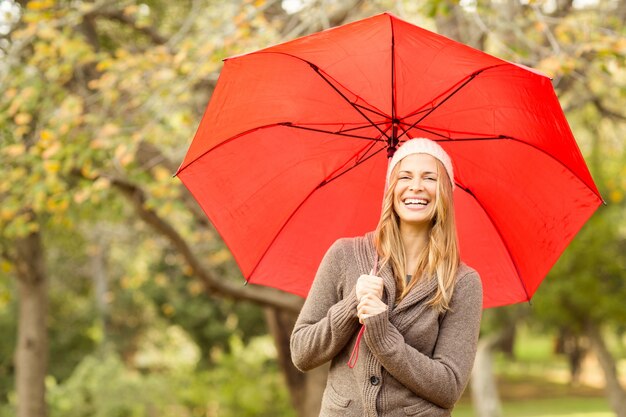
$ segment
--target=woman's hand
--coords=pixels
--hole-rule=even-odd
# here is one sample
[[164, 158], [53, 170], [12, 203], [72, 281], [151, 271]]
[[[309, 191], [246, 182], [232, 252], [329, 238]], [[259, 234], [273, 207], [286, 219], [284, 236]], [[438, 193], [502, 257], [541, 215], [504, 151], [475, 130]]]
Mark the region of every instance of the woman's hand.
[[361, 300], [365, 295], [370, 294], [382, 299], [384, 286], [383, 283], [383, 279], [380, 277], [372, 275], [362, 275], [358, 278], [355, 289], [357, 300], [361, 301]]
[[374, 295], [368, 293], [363, 296], [360, 300], [357, 306], [357, 315], [361, 324], [363, 324], [365, 319], [369, 317], [377, 315], [387, 310], [388, 306], [381, 299]]

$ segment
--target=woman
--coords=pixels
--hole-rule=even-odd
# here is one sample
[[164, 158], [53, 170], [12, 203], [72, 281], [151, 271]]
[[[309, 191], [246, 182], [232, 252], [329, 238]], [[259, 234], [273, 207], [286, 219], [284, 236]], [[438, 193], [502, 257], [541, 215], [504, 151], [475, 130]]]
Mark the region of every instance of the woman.
[[[295, 326], [291, 339], [292, 360], [298, 369], [306, 371], [332, 360], [319, 416], [448, 416], [467, 384], [475, 356], [482, 309], [482, 286], [477, 272], [460, 262], [454, 217], [453, 198], [454, 177], [451, 159], [437, 143], [426, 139], [410, 139], [398, 149], [389, 164], [382, 213], [376, 230], [362, 237], [340, 239], [330, 248], [321, 263], [312, 287]], [[347, 365], [355, 344], [359, 355], [354, 367]], [[359, 323], [364, 324], [363, 343], [359, 343]]]

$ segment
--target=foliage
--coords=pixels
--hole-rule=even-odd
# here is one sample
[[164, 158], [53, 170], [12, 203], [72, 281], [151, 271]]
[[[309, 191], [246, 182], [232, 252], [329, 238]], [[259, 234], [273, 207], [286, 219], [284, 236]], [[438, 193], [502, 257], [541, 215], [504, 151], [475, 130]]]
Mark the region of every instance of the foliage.
[[[300, 12], [286, 13], [277, 2], [259, 0], [113, 1], [28, 1], [0, 0], [1, 5], [11, 4], [13, 25], [0, 24], [0, 327], [0, 401], [11, 398], [17, 305], [10, 252], [15, 239], [37, 229], [43, 233], [49, 277], [51, 354], [48, 383], [52, 415], [289, 415], [286, 392], [267, 338], [255, 338], [266, 332], [261, 308], [210, 292], [173, 238], [144, 214], [148, 211], [176, 231], [203, 269], [223, 281], [243, 282], [228, 250], [172, 174], [183, 156], [217, 80], [222, 59], [346, 21], [389, 10], [408, 20], [476, 45], [503, 58], [535, 67], [553, 76], [559, 97], [608, 206], [601, 209], [573, 242], [536, 295], [530, 317], [551, 331], [561, 326], [580, 327], [588, 317], [619, 329], [624, 324], [625, 216], [626, 182], [624, 136], [626, 31], [613, 2], [509, 2], [434, 0], [423, 1], [356, 1], [348, 11], [336, 13], [345, 2], [322, 0], [304, 2]], [[495, 331], [527, 316], [528, 308], [489, 311], [484, 332]]]
[[[148, 372], [141, 372], [128, 367], [114, 351], [106, 350], [85, 356], [75, 368], [71, 376], [61, 383], [50, 377], [47, 382], [51, 417], [106, 417], [195, 416], [245, 417], [250, 416], [289, 416], [293, 414], [288, 405], [287, 393], [281, 376], [275, 364], [276, 353], [271, 340], [268, 336], [253, 339], [245, 346], [240, 338], [233, 336], [230, 342], [231, 346], [230, 353], [216, 353], [216, 366], [210, 369], [193, 371], [193, 364], [188, 362], [189, 355], [182, 351], [177, 353], [163, 354], [162, 358], [170, 364]], [[8, 416], [11, 412], [11, 406], [0, 407], [0, 417]]]
[[565, 326], [579, 333], [583, 331], [583, 327], [588, 321], [622, 327], [626, 319], [626, 307], [623, 302], [626, 292], [626, 238], [616, 226], [623, 217], [624, 209], [619, 206], [600, 207], [600, 212], [589, 221], [553, 269], [548, 280], [535, 299], [536, 313], [541, 317], [543, 325]]
[[208, 397], [208, 404], [218, 415], [226, 417], [251, 416], [289, 416], [294, 414], [290, 408], [282, 377], [278, 373], [276, 362], [267, 360], [276, 357], [275, 349], [272, 341], [268, 336], [253, 339], [247, 347], [237, 338], [231, 338], [231, 348], [232, 354], [227, 355], [218, 353], [214, 370], [209, 372], [211, 384], [215, 389], [210, 390]]

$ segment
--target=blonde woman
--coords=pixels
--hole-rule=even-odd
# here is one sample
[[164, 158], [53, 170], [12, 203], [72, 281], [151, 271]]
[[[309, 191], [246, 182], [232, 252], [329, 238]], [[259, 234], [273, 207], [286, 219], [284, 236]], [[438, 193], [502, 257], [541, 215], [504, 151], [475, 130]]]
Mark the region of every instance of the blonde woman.
[[[295, 326], [291, 339], [292, 360], [299, 369], [306, 371], [332, 361], [319, 416], [449, 416], [467, 384], [475, 356], [482, 310], [482, 286], [477, 272], [460, 261], [453, 207], [454, 176], [451, 159], [436, 142], [426, 139], [410, 139], [398, 149], [390, 162], [387, 177], [388, 188], [385, 194], [381, 217], [376, 230], [361, 237], [340, 239], [329, 250], [321, 263], [312, 287]], [[355, 363], [347, 364], [355, 347], [358, 358]]]

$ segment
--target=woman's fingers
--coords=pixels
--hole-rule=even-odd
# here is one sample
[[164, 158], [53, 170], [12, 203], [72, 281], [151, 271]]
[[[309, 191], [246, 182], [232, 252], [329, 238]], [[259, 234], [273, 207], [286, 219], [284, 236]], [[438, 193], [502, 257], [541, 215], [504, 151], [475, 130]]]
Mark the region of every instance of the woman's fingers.
[[384, 286], [382, 278], [377, 276], [371, 275], [361, 275], [358, 279], [356, 285], [356, 294], [358, 299], [360, 299], [366, 294], [370, 293], [375, 295], [380, 298], [382, 298]]
[[387, 309], [387, 305], [380, 300], [379, 298], [372, 294], [365, 294], [357, 305], [357, 315], [362, 325], [364, 319], [381, 313]]

